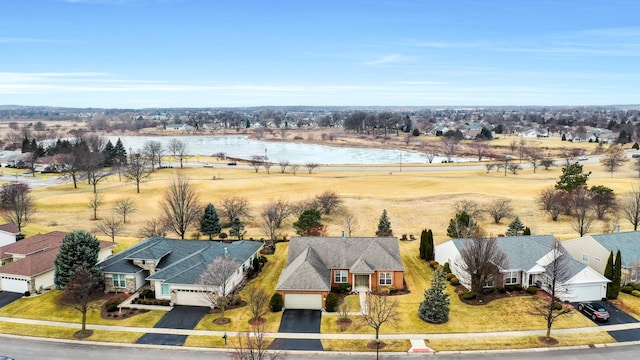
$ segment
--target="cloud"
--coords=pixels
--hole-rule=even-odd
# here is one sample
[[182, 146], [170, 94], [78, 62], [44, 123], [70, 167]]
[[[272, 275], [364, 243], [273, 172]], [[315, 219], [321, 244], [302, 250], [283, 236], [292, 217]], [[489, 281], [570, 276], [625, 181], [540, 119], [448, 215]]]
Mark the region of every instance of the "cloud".
[[372, 61], [365, 62], [364, 64], [370, 66], [377, 66], [390, 64], [399, 62], [402, 58], [398, 55], [386, 55], [378, 58]]
[[42, 42], [46, 42], [46, 40], [31, 38], [8, 37], [0, 37], [0, 43], [29, 43]]

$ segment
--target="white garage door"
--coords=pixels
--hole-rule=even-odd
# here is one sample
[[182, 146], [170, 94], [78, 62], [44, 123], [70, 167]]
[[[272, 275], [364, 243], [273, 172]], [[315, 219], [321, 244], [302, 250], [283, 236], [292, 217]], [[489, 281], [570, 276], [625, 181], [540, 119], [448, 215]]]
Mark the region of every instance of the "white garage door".
[[322, 307], [322, 294], [285, 294], [285, 298], [284, 305], [285, 309], [307, 309], [320, 310]]
[[570, 301], [583, 302], [594, 301], [598, 301], [602, 299], [602, 298], [606, 296], [606, 286], [604, 291], [602, 285], [592, 285], [588, 286], [575, 286], [571, 291], [575, 297]]
[[207, 296], [202, 291], [176, 290], [176, 305], [203, 306], [211, 306], [211, 302], [207, 298]]
[[4, 291], [22, 293], [28, 291], [28, 284], [27, 280], [16, 278], [2, 276], [1, 280], [0, 289]]

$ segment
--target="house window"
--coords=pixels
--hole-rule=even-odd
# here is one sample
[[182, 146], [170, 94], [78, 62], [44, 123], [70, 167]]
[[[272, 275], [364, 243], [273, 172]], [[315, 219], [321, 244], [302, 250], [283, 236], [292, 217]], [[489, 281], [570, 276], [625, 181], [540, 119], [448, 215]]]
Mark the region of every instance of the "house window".
[[125, 274], [113, 274], [113, 286], [116, 288], [125, 288], [126, 286]]
[[334, 282], [337, 283], [347, 283], [348, 281], [348, 271], [344, 270], [335, 270], [334, 273]]
[[495, 284], [493, 279], [490, 279], [486, 280], [483, 286], [485, 288], [491, 288], [495, 287]]
[[504, 279], [505, 285], [509, 285], [518, 284], [518, 272], [516, 271], [514, 272], [510, 272], [504, 273]]
[[632, 267], [630, 273], [631, 271], [631, 281], [635, 282], [636, 281], [638, 280], [638, 268], [636, 267]]
[[379, 284], [382, 285], [392, 285], [392, 273], [390, 272], [381, 272], [379, 275]]
[[588, 264], [589, 260], [589, 255], [584, 253], [582, 255], [582, 260], [583, 262], [587, 262]]
[[169, 289], [169, 285], [167, 284], [161, 284], [161, 295], [169, 295], [170, 293]]

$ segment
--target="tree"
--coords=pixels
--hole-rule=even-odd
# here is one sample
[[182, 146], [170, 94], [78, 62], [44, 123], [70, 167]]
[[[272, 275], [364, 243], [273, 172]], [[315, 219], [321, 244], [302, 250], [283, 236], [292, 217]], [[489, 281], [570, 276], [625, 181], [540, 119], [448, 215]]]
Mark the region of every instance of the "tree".
[[505, 234], [508, 236], [518, 236], [523, 235], [525, 228], [524, 224], [523, 224], [519, 218], [520, 217], [516, 217], [509, 225], [507, 230]]
[[450, 302], [449, 295], [445, 292], [446, 288], [446, 281], [445, 276], [441, 269], [436, 269], [433, 274], [430, 288], [424, 291], [424, 299], [420, 304], [418, 310], [418, 314], [422, 320], [426, 321], [426, 322], [439, 324], [447, 322], [449, 319], [449, 314], [450, 310], [449, 305]]
[[608, 258], [603, 275], [611, 281], [607, 284], [606, 293], [606, 299], [613, 299], [617, 298], [617, 294], [614, 295], [615, 291], [614, 278], [614, 256], [613, 251], [611, 251]]
[[103, 167], [104, 157], [102, 153], [96, 152], [89, 152], [85, 153], [82, 159], [81, 166], [82, 171], [88, 182], [93, 188], [93, 192], [96, 193], [97, 191], [97, 185], [113, 173], [109, 170], [105, 170]]
[[485, 141], [479, 140], [477, 140], [470, 144], [471, 148], [474, 152], [477, 157], [479, 162], [482, 161], [483, 157], [484, 157], [489, 154], [490, 150], [490, 146]]
[[378, 350], [380, 343], [379, 335], [381, 327], [385, 324], [394, 325], [401, 320], [397, 302], [393, 297], [389, 296], [385, 293], [367, 293], [365, 299], [365, 307], [368, 310], [362, 312], [361, 318], [361, 322], [375, 330], [375, 340]]
[[119, 199], [114, 203], [113, 208], [113, 212], [123, 217], [123, 223], [127, 223], [127, 216], [137, 212], [137, 208], [134, 202], [129, 198], [122, 198], [124, 199]]
[[328, 190], [315, 196], [315, 202], [317, 205], [319, 211], [323, 214], [328, 215], [330, 214], [341, 206], [343, 201], [342, 201], [335, 191]]
[[229, 231], [229, 235], [232, 236], [236, 236], [238, 240], [242, 240], [244, 235], [247, 231], [244, 231], [245, 225], [240, 219], [241, 218], [236, 217], [231, 223], [231, 227]]
[[279, 163], [280, 169], [283, 174], [285, 173], [286, 169], [289, 165], [289, 161], [285, 160], [281, 160]]
[[624, 218], [628, 221], [633, 225], [634, 231], [637, 231], [640, 224], [640, 182], [636, 182], [632, 187], [632, 189], [629, 193], [624, 196], [620, 204], [620, 209]]
[[435, 259], [435, 249], [434, 244], [433, 233], [431, 229], [430, 228], [427, 232], [426, 238], [425, 257], [425, 261], [430, 261]]
[[591, 199], [587, 190], [583, 188], [578, 188], [571, 198], [571, 225], [574, 230], [579, 233], [580, 237], [584, 236], [585, 234], [589, 232], [593, 223], [596, 218], [596, 215], [592, 208]]
[[112, 242], [115, 242], [115, 237], [119, 235], [122, 230], [123, 222], [120, 220], [113, 217], [105, 218], [101, 223], [97, 225], [98, 230], [103, 234], [110, 237], [112, 240]]
[[321, 217], [320, 212], [316, 209], [305, 209], [299, 217], [298, 220], [293, 223], [293, 226], [297, 234], [301, 236], [321, 236], [324, 232], [324, 227], [321, 222]]
[[496, 281], [499, 273], [499, 269], [506, 269], [508, 265], [508, 258], [499, 245], [497, 238], [493, 237], [485, 237], [481, 234], [477, 234], [472, 238], [466, 239], [464, 247], [460, 251], [460, 258], [457, 265], [461, 271], [462, 280], [470, 284], [470, 291], [476, 294], [480, 294], [483, 287], [489, 282]]
[[502, 218], [508, 217], [513, 214], [513, 209], [511, 206], [511, 200], [502, 198], [503, 199], [496, 199], [492, 201], [486, 205], [485, 210], [493, 219], [495, 224], [499, 224]]
[[589, 193], [591, 199], [591, 203], [596, 213], [597, 219], [602, 220], [608, 212], [615, 212], [616, 207], [616, 203], [615, 196], [613, 189], [602, 185], [595, 185], [590, 188]]
[[265, 327], [264, 323], [260, 323], [252, 326], [249, 332], [238, 334], [238, 343], [234, 348], [231, 355], [233, 359], [240, 360], [278, 360], [284, 358], [280, 352], [271, 350], [269, 348], [270, 341], [265, 336]]
[[381, 215], [375, 235], [379, 237], [384, 237], [393, 236], [393, 232], [392, 230], [390, 221], [388, 217], [386, 209], [383, 209], [382, 215]]
[[614, 272], [614, 277], [613, 281], [614, 285], [614, 291], [613, 295], [615, 295], [616, 300], [618, 296], [621, 288], [622, 280], [622, 262], [621, 253], [620, 249], [618, 249], [616, 254]]
[[270, 298], [266, 290], [262, 287], [258, 285], [254, 285], [248, 292], [249, 295], [247, 300], [250, 311], [252, 315], [251, 321], [259, 322], [264, 321], [262, 317], [266, 314], [268, 310], [268, 306]]
[[447, 235], [452, 238], [467, 238], [471, 237], [475, 233], [478, 228], [477, 224], [474, 221], [466, 212], [463, 211], [456, 213], [455, 217], [450, 220], [449, 225], [447, 229]]
[[536, 171], [539, 165], [543, 165], [541, 163], [544, 157], [544, 155], [542, 149], [536, 146], [532, 146], [528, 148], [527, 148], [525, 152], [525, 153], [531, 164], [533, 168], [533, 172], [536, 173]]
[[10, 223], [16, 226], [19, 232], [30, 222], [35, 210], [35, 206], [33, 202], [28, 184], [24, 183], [11, 183], [9, 184], [3, 184], [0, 190], [0, 208], [2, 211], [3, 217]]
[[93, 220], [97, 220], [97, 212], [98, 208], [102, 205], [104, 197], [103, 194], [96, 192], [92, 194], [90, 198], [87, 206], [93, 211]]
[[74, 270], [71, 279], [66, 285], [60, 297], [61, 303], [81, 313], [82, 317], [80, 332], [75, 335], [82, 338], [91, 335], [91, 331], [87, 332], [86, 325], [87, 317], [87, 313], [90, 308], [90, 302], [100, 295], [99, 286], [101, 281], [101, 277], [96, 275], [92, 269], [88, 269], [78, 265]]
[[286, 200], [273, 200], [265, 204], [260, 215], [263, 221], [263, 229], [265, 234], [272, 240], [276, 240], [276, 230], [280, 228], [284, 220], [292, 214], [292, 207]]
[[212, 307], [216, 307], [220, 309], [220, 316], [216, 321], [220, 323], [225, 323], [229, 321], [225, 317], [225, 312], [233, 287], [230, 278], [235, 274], [239, 267], [239, 263], [234, 259], [226, 255], [224, 256], [216, 257], [206, 268], [195, 283], [204, 288], [203, 296], [211, 303]]
[[345, 216], [344, 214], [343, 224], [347, 233], [347, 236], [350, 237], [352, 236], [352, 232], [356, 230], [357, 226], [357, 219], [355, 215], [350, 212], [346, 212]]
[[550, 187], [543, 190], [538, 200], [541, 209], [546, 212], [550, 215], [553, 221], [557, 221], [559, 216], [566, 208], [566, 201], [567, 197], [565, 192], [554, 187]]
[[445, 157], [447, 162], [451, 162], [453, 157], [457, 154], [458, 149], [460, 141], [461, 140], [454, 136], [448, 137], [444, 135], [441, 139], [441, 150]]
[[427, 238], [427, 230], [423, 229], [421, 233], [420, 239], [419, 252], [419, 257], [422, 259], [426, 259]]
[[260, 166], [262, 166], [265, 162], [265, 160], [263, 156], [257, 155], [253, 155], [249, 161], [250, 164], [254, 169], [256, 173], [259, 171]]
[[140, 183], [150, 176], [152, 171], [149, 167], [149, 163], [146, 158], [145, 158], [139, 154], [132, 154], [131, 158], [129, 162], [124, 169], [124, 174], [125, 178], [136, 183], [136, 189], [137, 193], [140, 193]]
[[313, 170], [319, 166], [319, 164], [311, 162], [310, 163], [306, 163], [305, 166], [306, 167], [309, 174], [311, 174]]
[[566, 191], [571, 192], [581, 187], [586, 187], [589, 175], [591, 174], [591, 172], [585, 173], [583, 171], [583, 166], [576, 162], [575, 163], [569, 164], [562, 168], [562, 174], [557, 182], [555, 186], [558, 189]]
[[167, 230], [167, 226], [165, 222], [160, 218], [152, 218], [147, 221], [139, 231], [140, 236], [145, 237], [165, 237]]
[[483, 210], [478, 202], [472, 200], [465, 199], [454, 202], [454, 207], [455, 213], [466, 212], [471, 218], [479, 220], [483, 219]]
[[197, 223], [200, 218], [201, 210], [201, 205], [198, 194], [187, 178], [178, 177], [171, 182], [167, 190], [161, 203], [162, 217], [167, 227], [177, 234], [183, 240], [187, 231], [192, 225]]
[[54, 279], [54, 283], [57, 289], [63, 289], [71, 280], [75, 272], [76, 268], [81, 267], [87, 269], [101, 280], [101, 273], [100, 269], [97, 265], [100, 248], [100, 242], [94, 235], [82, 230], [76, 230], [69, 233], [64, 237], [61, 245], [55, 260]]
[[158, 141], [150, 140], [143, 143], [142, 154], [149, 160], [151, 167], [151, 172], [154, 172], [155, 168], [154, 164], [157, 162], [158, 169], [161, 167], [161, 159], [163, 151], [162, 144]]
[[613, 173], [627, 161], [626, 156], [625, 158], [624, 150], [620, 144], [612, 144], [607, 150], [603, 156], [600, 161], [603, 166], [609, 171], [613, 178]]
[[235, 218], [251, 218], [249, 210], [248, 200], [246, 198], [238, 197], [227, 197], [222, 199], [221, 206], [221, 212], [223, 216], [227, 219], [229, 226]]
[[176, 157], [179, 159], [180, 163], [180, 168], [183, 168], [183, 160], [186, 155], [187, 151], [187, 144], [184, 142], [178, 139], [174, 138], [172, 138], [169, 142], [167, 146], [168, 147], [168, 151], [172, 154], [174, 158]]
[[221, 232], [222, 228], [218, 214], [213, 204], [212, 203], [208, 203], [204, 210], [204, 214], [200, 221], [200, 231], [204, 234], [209, 236], [209, 240], [212, 240], [213, 237]]

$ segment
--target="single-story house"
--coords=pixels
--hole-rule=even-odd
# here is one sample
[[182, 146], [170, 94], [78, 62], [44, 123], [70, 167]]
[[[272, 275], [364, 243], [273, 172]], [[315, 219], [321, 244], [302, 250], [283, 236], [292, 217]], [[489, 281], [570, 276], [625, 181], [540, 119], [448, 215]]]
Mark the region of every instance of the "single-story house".
[[285, 309], [324, 309], [327, 294], [334, 288], [339, 288], [342, 284], [347, 284], [356, 292], [364, 291], [369, 292], [375, 289], [394, 287], [398, 289], [404, 288], [404, 269], [400, 255], [398, 239], [394, 237], [292, 237], [289, 244], [286, 267], [283, 269], [275, 289], [283, 296]]
[[[53, 288], [54, 282], [55, 260], [63, 240], [67, 233], [58, 231], [35, 235], [5, 246], [0, 247], [0, 290], [19, 293], [40, 291], [44, 289]], [[112, 248], [117, 244], [100, 240], [100, 251], [98, 257], [99, 262], [112, 254]]]
[[0, 224], [0, 246], [4, 246], [16, 242], [16, 240], [19, 240], [20, 230], [19, 232], [18, 227], [10, 223]]
[[254, 259], [258, 257], [263, 244], [256, 241], [237, 241], [230, 243], [223, 243], [216, 241], [194, 240], [180, 240], [157, 237], [153, 237], [144, 240], [137, 244], [105, 260], [99, 264], [103, 271], [105, 278], [106, 291], [113, 292], [125, 292], [134, 293], [147, 284], [155, 290], [156, 298], [170, 300], [173, 305], [211, 306], [207, 294], [211, 292], [211, 287], [200, 284], [199, 279], [213, 261], [217, 258], [225, 256], [233, 259], [238, 263], [238, 267], [233, 276], [227, 279], [227, 292], [233, 290], [243, 279], [247, 270], [252, 267]]
[[[536, 286], [548, 291], [548, 284], [551, 279], [545, 272], [545, 268], [555, 257], [553, 249], [557, 241], [552, 235], [543, 235], [539, 236], [527, 236], [497, 237], [498, 245], [508, 258], [508, 266], [499, 270], [500, 277], [484, 287], [504, 287], [510, 285], [519, 285], [523, 287]], [[562, 256], [567, 256], [568, 279], [562, 285], [558, 296], [561, 300], [573, 302], [600, 300], [606, 296], [606, 286], [609, 280], [592, 268], [573, 259], [565, 249]], [[435, 246], [435, 260], [442, 264], [449, 262], [451, 271], [465, 287], [470, 288], [470, 279], [460, 268], [461, 258], [460, 253], [469, 239], [454, 239]]]
[[574, 259], [591, 267], [601, 274], [603, 274], [611, 251], [616, 255], [617, 251], [620, 250], [622, 259], [621, 277], [623, 283], [636, 282], [640, 280], [640, 231], [631, 231], [593, 235], [587, 235], [582, 237], [564, 241], [563, 245]]

